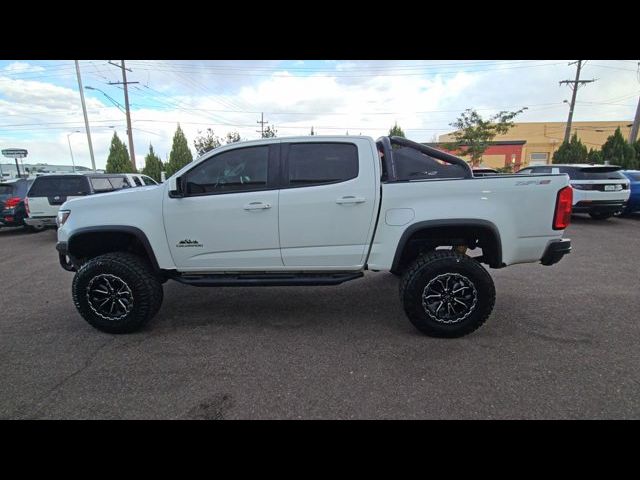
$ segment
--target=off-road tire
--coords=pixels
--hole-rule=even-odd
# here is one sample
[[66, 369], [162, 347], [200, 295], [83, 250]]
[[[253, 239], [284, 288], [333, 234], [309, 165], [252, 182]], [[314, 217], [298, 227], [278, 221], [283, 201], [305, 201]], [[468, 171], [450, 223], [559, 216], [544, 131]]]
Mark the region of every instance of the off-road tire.
[[[161, 306], [163, 298], [163, 291], [160, 279], [156, 276], [147, 262], [142, 258], [134, 254], [122, 252], [115, 252], [102, 255], [94, 258], [83, 264], [75, 275], [72, 284], [72, 292], [74, 304], [81, 315], [89, 324], [102, 331], [117, 334], [134, 332], [143, 327], [158, 311]], [[106, 311], [101, 310], [102, 292], [98, 298], [95, 292], [106, 288], [99, 286], [101, 281], [103, 286], [105, 277], [110, 288], [113, 283], [115, 288], [119, 285], [124, 285], [119, 288], [126, 297], [121, 305], [125, 305], [120, 312], [116, 311], [113, 315]]]
[[[495, 288], [492, 278], [480, 263], [465, 255], [449, 250], [439, 250], [422, 255], [415, 260], [404, 273], [400, 282], [400, 297], [409, 320], [419, 330], [429, 336], [451, 338], [464, 336], [474, 331], [482, 325], [492, 312], [495, 302]], [[448, 319], [437, 318], [438, 312], [433, 312], [433, 304], [429, 305], [426, 291], [432, 292], [431, 287], [436, 285], [439, 279], [445, 280], [448, 278], [452, 282], [451, 291], [455, 290], [454, 282], [463, 282], [456, 285], [467, 286], [461, 292], [469, 292], [469, 299], [460, 296], [461, 301], [465, 302], [470, 306]], [[451, 292], [443, 294], [450, 296]]]

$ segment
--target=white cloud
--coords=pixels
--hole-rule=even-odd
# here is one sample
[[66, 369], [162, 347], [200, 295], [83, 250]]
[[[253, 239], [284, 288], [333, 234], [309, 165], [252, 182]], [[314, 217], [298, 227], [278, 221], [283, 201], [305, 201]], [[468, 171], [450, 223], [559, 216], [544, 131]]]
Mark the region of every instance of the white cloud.
[[[238, 67], [249, 73], [255, 68], [255, 76], [224, 76], [213, 67], [192, 76], [183, 71], [185, 62], [164, 62], [163, 71], [149, 70], [155, 65], [132, 61], [130, 79], [149, 83], [153, 89], [131, 88], [130, 95], [137, 166], [141, 169], [150, 141], [163, 160], [167, 159], [177, 122], [181, 124], [194, 154], [193, 139], [209, 126], [221, 137], [236, 129], [244, 139], [258, 138], [260, 112], [265, 112], [265, 120], [278, 129], [279, 136], [307, 135], [312, 125], [319, 134], [363, 134], [375, 137], [386, 134], [396, 120], [413, 140], [430, 141], [433, 137], [451, 130], [450, 124], [465, 108], [477, 108], [485, 116], [501, 109], [530, 107], [518, 121], [565, 121], [568, 107], [561, 100], [570, 97], [570, 89], [558, 85], [558, 81], [574, 77], [575, 68], [559, 61], [500, 65], [494, 69], [486, 62], [434, 62], [449, 66], [428, 69], [424, 75], [416, 74], [429, 62], [387, 61], [321, 62], [317, 73], [307, 70], [313, 62], [306, 63], [303, 71], [300, 63], [291, 62], [288, 70], [279, 62], [224, 62], [222, 73]], [[3, 147], [28, 148], [30, 162], [70, 163], [67, 134], [79, 129], [84, 133], [71, 134], [70, 139], [77, 165], [91, 166], [79, 94], [72, 80], [47, 76], [46, 80], [20, 79], [6, 73], [38, 71], [37, 67], [24, 62], [13, 62], [0, 70], [0, 143]], [[581, 88], [574, 117], [575, 121], [632, 119], [640, 89], [632, 62], [594, 61], [587, 63], [583, 78], [597, 77], [599, 81]], [[97, 166], [104, 168], [114, 127], [121, 139], [128, 145], [124, 114], [100, 94], [87, 92], [87, 105]], [[83, 71], [84, 83], [105, 89], [122, 104], [122, 92], [104, 85], [105, 79], [95, 74], [103, 71], [86, 64]], [[540, 63], [561, 64], [528, 68]], [[610, 100], [619, 105], [602, 105]]]
[[14, 62], [4, 67], [3, 71], [7, 73], [21, 73], [36, 72], [40, 72], [46, 70], [40, 66], [34, 65], [24, 62]]

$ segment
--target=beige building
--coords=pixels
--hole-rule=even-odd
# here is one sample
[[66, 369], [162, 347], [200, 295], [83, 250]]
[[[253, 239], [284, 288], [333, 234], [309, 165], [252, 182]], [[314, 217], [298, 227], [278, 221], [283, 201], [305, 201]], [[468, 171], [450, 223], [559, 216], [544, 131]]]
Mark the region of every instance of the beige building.
[[[553, 154], [563, 142], [567, 122], [528, 122], [526, 123], [518, 123], [505, 134], [494, 137], [494, 142], [517, 141], [524, 141], [520, 158], [513, 162], [522, 167], [532, 164], [550, 164]], [[580, 140], [588, 149], [600, 149], [607, 139], [619, 126], [625, 139], [629, 137], [632, 121], [621, 121], [572, 122], [571, 134], [577, 133]], [[510, 161], [499, 159], [494, 155], [488, 154], [486, 160], [483, 156], [483, 164], [494, 166], [502, 166]], [[439, 136], [439, 142], [452, 141], [451, 133]]]

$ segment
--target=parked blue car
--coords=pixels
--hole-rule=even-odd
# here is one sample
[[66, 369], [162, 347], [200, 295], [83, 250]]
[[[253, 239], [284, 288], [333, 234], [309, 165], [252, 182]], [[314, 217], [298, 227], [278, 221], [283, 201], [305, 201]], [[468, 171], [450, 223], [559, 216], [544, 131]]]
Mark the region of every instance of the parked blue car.
[[620, 213], [623, 215], [628, 215], [632, 213], [640, 210], [640, 170], [626, 170], [622, 172], [630, 181], [630, 195], [626, 208]]

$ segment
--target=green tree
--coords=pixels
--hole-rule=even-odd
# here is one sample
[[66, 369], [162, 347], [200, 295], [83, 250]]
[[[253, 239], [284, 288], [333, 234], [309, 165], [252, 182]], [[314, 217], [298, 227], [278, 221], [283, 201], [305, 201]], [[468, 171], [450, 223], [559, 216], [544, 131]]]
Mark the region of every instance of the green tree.
[[563, 142], [556, 152], [554, 152], [552, 159], [552, 164], [561, 164], [584, 163], [587, 161], [588, 153], [587, 147], [580, 141], [576, 132], [571, 137], [570, 142]]
[[476, 166], [480, 164], [482, 156], [496, 135], [507, 133], [514, 125], [513, 119], [519, 114], [523, 112], [525, 108], [515, 111], [501, 111], [485, 120], [474, 109], [466, 109], [451, 125], [457, 129], [451, 135], [454, 141], [444, 144], [446, 148], [462, 156], [469, 156], [472, 166]]
[[406, 138], [405, 132], [403, 131], [401, 127], [399, 127], [396, 121], [394, 125], [389, 131], [389, 136], [397, 136], [401, 137]]
[[158, 182], [161, 182], [161, 173], [163, 170], [163, 164], [160, 158], [154, 152], [152, 145], [150, 143], [149, 148], [149, 153], [145, 157], [145, 165], [142, 171], [142, 173], [152, 178]]
[[640, 139], [631, 144], [635, 147], [634, 148], [636, 153], [636, 161], [639, 166], [640, 166]]
[[236, 143], [241, 141], [241, 138], [239, 132], [235, 131], [231, 132], [227, 132], [225, 139], [226, 144]]
[[277, 137], [277, 129], [274, 128], [276, 127], [268, 126], [262, 133], [262, 138], [272, 138]]
[[[208, 128], [203, 135], [201, 131], [198, 131], [198, 135], [194, 141], [194, 146], [198, 155], [201, 155], [217, 147], [221, 146], [221, 139], [217, 136], [216, 136], [211, 128]], [[175, 143], [175, 136], [174, 141]]]
[[105, 171], [108, 173], [133, 173], [132, 165], [130, 159], [127, 148], [114, 131], [111, 143]]
[[591, 149], [590, 148], [589, 152], [586, 157], [587, 163], [598, 164], [602, 164], [604, 163], [601, 150]]
[[165, 166], [166, 168], [166, 174], [167, 178], [171, 176], [194, 159], [188, 145], [187, 140], [179, 124], [178, 124], [177, 129], [174, 135], [173, 140], [172, 148], [169, 156], [169, 160]]
[[602, 156], [605, 162], [607, 162], [612, 165], [617, 165], [622, 167], [625, 169], [634, 169], [638, 167], [636, 151], [633, 145], [628, 143], [624, 138], [619, 127], [618, 127], [613, 135], [609, 136], [602, 148]]

